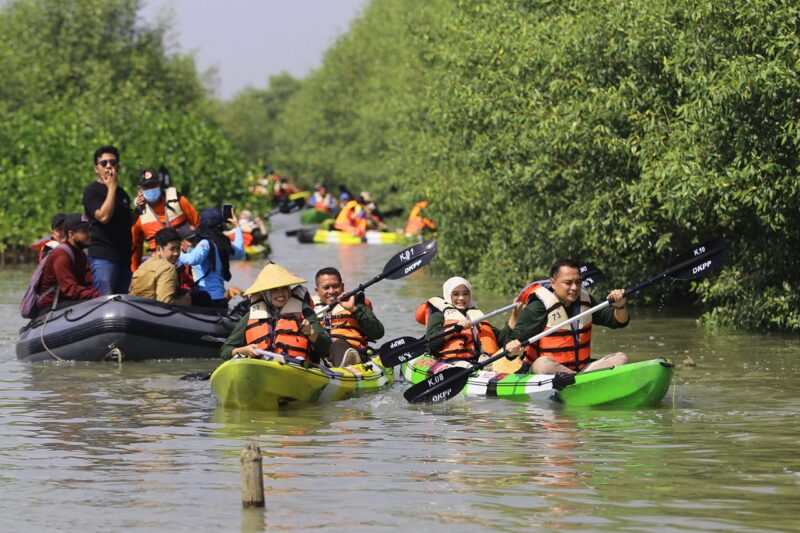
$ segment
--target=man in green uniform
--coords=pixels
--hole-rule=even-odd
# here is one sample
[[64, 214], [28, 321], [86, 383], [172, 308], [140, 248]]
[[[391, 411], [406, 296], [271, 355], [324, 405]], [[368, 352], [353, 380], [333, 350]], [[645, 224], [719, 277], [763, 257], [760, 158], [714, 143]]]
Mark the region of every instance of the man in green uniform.
[[[594, 323], [614, 329], [627, 326], [629, 317], [623, 289], [615, 289], [608, 294], [607, 299], [611, 301], [611, 305], [578, 321], [562, 327], [548, 336], [525, 348], [524, 361], [521, 372], [529, 371], [537, 374], [572, 373], [622, 365], [628, 362], [626, 354], [619, 352], [607, 355], [596, 360], [591, 359], [591, 330]], [[512, 329], [507, 326], [500, 332], [499, 339], [512, 354], [519, 347], [519, 343], [540, 333], [596, 305], [595, 301], [583, 288], [578, 264], [570, 260], [562, 259], [555, 262], [551, 268], [549, 285], [534, 283], [522, 291], [521, 300], [527, 305], [520, 314], [516, 326]]]
[[315, 277], [316, 283], [316, 294], [313, 298], [315, 309], [322, 325], [330, 335], [333, 342], [330, 353], [330, 361], [333, 366], [347, 366], [367, 361], [368, 343], [376, 341], [384, 336], [384, 327], [373, 312], [371, 303], [362, 292], [344, 301], [340, 301], [340, 297], [344, 294], [345, 290], [341, 274], [336, 268], [328, 267], [318, 271]]

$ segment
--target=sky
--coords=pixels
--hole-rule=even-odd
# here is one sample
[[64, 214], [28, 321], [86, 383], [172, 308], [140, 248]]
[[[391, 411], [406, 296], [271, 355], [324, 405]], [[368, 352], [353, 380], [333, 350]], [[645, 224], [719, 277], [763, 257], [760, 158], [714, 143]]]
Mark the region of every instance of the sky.
[[218, 88], [216, 96], [229, 99], [246, 86], [266, 87], [270, 76], [285, 71], [296, 77], [302, 77], [321, 64], [324, 52], [330, 47], [338, 36], [347, 31], [351, 22], [363, 9], [369, 0], [144, 0], [140, 15], [147, 21], [153, 22], [161, 15], [175, 15], [167, 17], [172, 21], [174, 34], [169, 42], [176, 48], [171, 51], [193, 52], [200, 73], [212, 67], [217, 69]]

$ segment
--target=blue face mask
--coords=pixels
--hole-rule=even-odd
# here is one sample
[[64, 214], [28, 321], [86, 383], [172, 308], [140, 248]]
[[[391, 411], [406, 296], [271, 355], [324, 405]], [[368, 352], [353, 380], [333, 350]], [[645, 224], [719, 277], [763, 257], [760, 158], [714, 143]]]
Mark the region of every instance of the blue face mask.
[[151, 189], [147, 189], [142, 192], [146, 201], [151, 204], [158, 202], [161, 197], [161, 188], [155, 188]]

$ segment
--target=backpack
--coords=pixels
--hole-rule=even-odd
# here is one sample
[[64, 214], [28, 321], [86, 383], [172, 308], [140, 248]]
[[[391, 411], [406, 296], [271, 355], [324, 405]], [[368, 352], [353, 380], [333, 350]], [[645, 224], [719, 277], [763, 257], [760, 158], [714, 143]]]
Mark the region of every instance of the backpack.
[[[20, 308], [20, 313], [23, 318], [32, 319], [38, 315], [38, 302], [40, 298], [48, 294], [54, 290], [58, 290], [58, 284], [54, 285], [43, 294], [39, 294], [39, 286], [45, 265], [51, 260], [52, 255], [51, 251], [37, 266], [30, 279], [29, 284], [21, 299]], [[74, 252], [69, 245], [62, 243], [52, 250], [61, 248], [66, 249], [72, 260], [75, 260]]]

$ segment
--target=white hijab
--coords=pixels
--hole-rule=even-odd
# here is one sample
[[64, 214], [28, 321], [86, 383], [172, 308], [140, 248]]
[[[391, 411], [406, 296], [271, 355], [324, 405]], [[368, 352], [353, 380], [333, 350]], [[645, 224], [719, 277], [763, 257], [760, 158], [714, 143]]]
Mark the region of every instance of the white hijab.
[[[466, 286], [468, 290], [472, 293], [472, 288], [470, 282], [466, 279], [462, 277], [450, 277], [443, 285], [443, 294], [444, 300], [448, 303], [452, 305], [451, 296], [452, 291], [459, 286], [462, 285]], [[473, 305], [471, 300], [470, 307]]]

